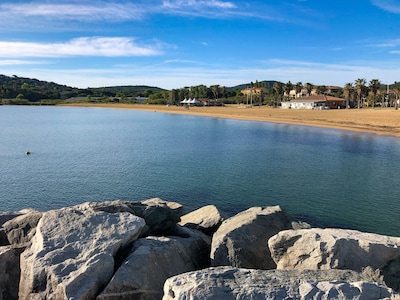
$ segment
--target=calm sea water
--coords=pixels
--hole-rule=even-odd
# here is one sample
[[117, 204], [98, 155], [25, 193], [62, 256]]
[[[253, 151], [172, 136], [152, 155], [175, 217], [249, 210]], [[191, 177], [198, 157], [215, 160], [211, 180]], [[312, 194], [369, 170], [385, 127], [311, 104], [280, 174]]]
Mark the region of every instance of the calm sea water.
[[[99, 201], [119, 199], [136, 201], [156, 197], [185, 204], [188, 211], [211, 203], [230, 215], [253, 206], [279, 205], [293, 215], [324, 226], [337, 226], [390, 235], [400, 236], [400, 181], [400, 139], [369, 134], [291, 125], [233, 120], [138, 111], [88, 108], [0, 106], [0, 211], [14, 211], [29, 207], [41, 210], [53, 209], [89, 201]], [[28, 156], [24, 153], [28, 150], [32, 153]]]

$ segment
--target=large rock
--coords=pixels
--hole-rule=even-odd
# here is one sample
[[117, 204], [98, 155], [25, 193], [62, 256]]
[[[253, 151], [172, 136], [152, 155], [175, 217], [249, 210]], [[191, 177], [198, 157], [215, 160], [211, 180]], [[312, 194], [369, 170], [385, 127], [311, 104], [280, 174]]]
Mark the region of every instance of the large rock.
[[4, 228], [0, 228], [0, 247], [3, 246], [11, 245], [10, 244], [8, 240], [7, 235]]
[[380, 270], [386, 285], [394, 289], [395, 291], [400, 292], [400, 257], [395, 258], [397, 259], [392, 260], [384, 267]]
[[35, 236], [31, 239], [32, 245], [21, 256], [21, 264], [20, 299], [93, 299], [102, 290], [112, 277], [114, 270], [114, 257], [123, 247], [132, 243], [141, 233], [146, 224], [144, 220], [128, 212], [110, 213], [92, 210], [94, 209], [87, 203], [82, 205], [45, 212], [37, 225]]
[[184, 214], [184, 209], [182, 205], [178, 203], [165, 201], [159, 198], [154, 198], [140, 202], [122, 201], [121, 200], [102, 202], [94, 202], [89, 204], [95, 211], [102, 211], [110, 213], [121, 212], [129, 212], [144, 219], [145, 219], [147, 226], [149, 227], [148, 234], [159, 234], [174, 228], [176, 224], [180, 221], [180, 217]]
[[[173, 236], [167, 237], [147, 237], [136, 241], [130, 255], [125, 260], [103, 292], [96, 299], [103, 300], [120, 299], [118, 300], [143, 299], [147, 300], [154, 299], [161, 299], [163, 292], [163, 286], [166, 279], [172, 276], [189, 271], [203, 268], [209, 266], [209, 246], [200, 235], [193, 232], [187, 238]], [[185, 233], [190, 234], [188, 230]]]
[[222, 223], [223, 219], [220, 212], [215, 205], [208, 205], [182, 216], [179, 224], [186, 227], [198, 230], [210, 235], [214, 233]]
[[256, 207], [251, 208], [232, 217], [224, 221], [215, 233], [213, 237], [210, 256], [212, 266], [229, 266], [245, 268], [264, 269], [273, 269], [277, 266], [272, 259], [268, 247], [268, 239], [280, 231], [287, 229], [296, 228], [301, 225], [292, 217], [285, 212], [278, 206], [264, 208]]
[[283, 231], [272, 237], [268, 243], [273, 258], [277, 265], [277, 269], [347, 269], [359, 271], [368, 266], [377, 269], [383, 268], [388, 262], [400, 256], [400, 238], [391, 237], [370, 233], [365, 233], [354, 230], [334, 229], [327, 229], [311, 228], [313, 229], [295, 230], [289, 230]]
[[347, 270], [331, 270], [327, 271], [321, 270], [265, 270], [241, 269], [226, 267], [217, 267], [181, 274], [167, 279], [164, 285], [164, 295], [163, 300], [204, 299], [222, 299], [226, 300], [247, 299], [337, 299], [345, 300], [352, 299], [374, 300], [386, 298], [395, 299], [400, 295], [384, 285], [376, 284], [363, 274]]
[[43, 214], [44, 213], [38, 212], [31, 212], [18, 216], [4, 223], [3, 226], [7, 235], [8, 240], [10, 244], [17, 245], [25, 245], [30, 242], [36, 231], [36, 227], [39, 221]]
[[21, 212], [0, 212], [0, 227], [3, 226], [4, 223], [22, 214]]
[[0, 247], [0, 300], [9, 300], [18, 299], [18, 295], [20, 272], [20, 255], [24, 248], [15, 248], [11, 246], [7, 246], [5, 247]]

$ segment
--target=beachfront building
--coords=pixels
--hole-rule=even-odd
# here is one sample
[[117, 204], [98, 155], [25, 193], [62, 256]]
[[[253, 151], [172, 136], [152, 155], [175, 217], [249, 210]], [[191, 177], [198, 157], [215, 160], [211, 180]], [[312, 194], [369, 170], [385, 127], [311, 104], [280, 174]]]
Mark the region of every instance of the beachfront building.
[[[330, 94], [339, 95], [343, 93], [343, 88], [339, 86], [319, 86], [321, 87], [316, 87], [312, 89], [310, 94], [308, 94], [308, 90], [304, 87], [301, 89], [299, 93], [297, 93], [296, 89], [292, 89], [289, 93], [289, 95], [288, 96], [285, 92], [285, 96], [287, 96], [291, 99], [306, 97], [315, 95], [324, 94]], [[322, 93], [321, 91], [322, 88]]]
[[311, 95], [313, 96], [301, 97], [282, 102], [280, 106], [284, 109], [331, 109], [346, 108], [346, 100], [342, 98], [332, 97], [334, 96], [318, 95]]
[[251, 87], [253, 88], [248, 88], [241, 90], [241, 93], [246, 96], [246, 103], [248, 104], [252, 104], [254, 99], [255, 100], [258, 99], [262, 99], [264, 94], [266, 94], [267, 90], [264, 88], [259, 88]]
[[248, 88], [241, 90], [241, 93], [246, 96], [249, 95], [263, 95], [261, 94], [266, 93], [266, 89], [264, 88]]

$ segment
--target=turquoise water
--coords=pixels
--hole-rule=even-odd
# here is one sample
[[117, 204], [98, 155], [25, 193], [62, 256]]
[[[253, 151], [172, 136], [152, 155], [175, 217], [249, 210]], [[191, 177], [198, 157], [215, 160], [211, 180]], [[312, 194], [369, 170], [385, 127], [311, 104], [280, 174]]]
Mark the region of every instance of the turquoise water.
[[[400, 236], [399, 201], [400, 139], [369, 134], [302, 126], [179, 115], [139, 111], [89, 108], [0, 106], [0, 211], [14, 211], [29, 207], [41, 210], [46, 210], [85, 202], [120, 199], [136, 201], [154, 197], [182, 203], [190, 210], [208, 204], [214, 204], [229, 215], [254, 206], [279, 205], [290, 213], [322, 226], [338, 226], [391, 235]], [[24, 154], [28, 150], [32, 153], [28, 156]]]

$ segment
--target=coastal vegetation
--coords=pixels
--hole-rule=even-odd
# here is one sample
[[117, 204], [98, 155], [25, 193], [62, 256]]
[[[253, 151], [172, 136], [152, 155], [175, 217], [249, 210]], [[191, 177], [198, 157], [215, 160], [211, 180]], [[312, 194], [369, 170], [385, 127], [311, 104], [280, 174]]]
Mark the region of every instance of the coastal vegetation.
[[0, 104], [21, 105], [51, 105], [71, 103], [124, 103], [131, 104], [138, 103], [179, 105], [182, 100], [190, 98], [202, 99], [205, 104], [239, 104], [248, 102], [248, 96], [242, 92], [247, 89], [257, 89], [261, 92], [254, 93], [251, 100], [253, 105], [279, 106], [282, 101], [286, 101], [299, 95], [304, 96], [315, 94], [321, 94], [346, 99], [348, 106], [357, 108], [364, 107], [386, 106], [388, 107], [395, 106], [400, 96], [400, 81], [386, 86], [378, 79], [373, 79], [368, 82], [363, 78], [357, 79], [353, 82], [346, 83], [344, 87], [333, 87], [325, 85], [315, 85], [309, 82], [305, 83], [300, 82], [294, 83], [289, 82], [285, 83], [277, 81], [257, 81], [231, 87], [221, 86], [217, 84], [209, 86], [204, 85], [190, 86], [170, 90], [144, 85], [101, 87], [82, 89], [36, 79], [13, 76], [0, 75]]

